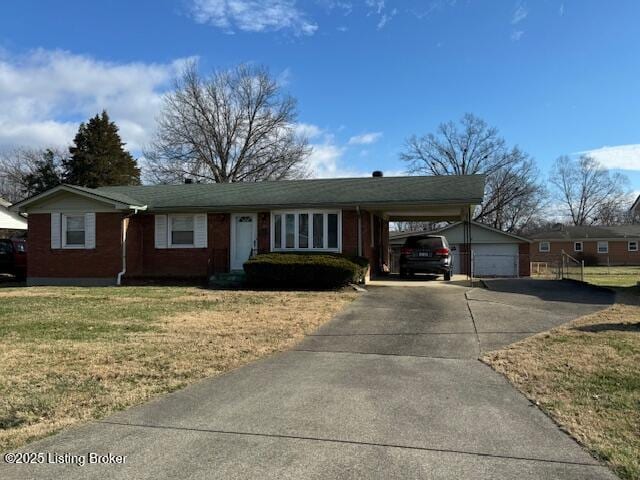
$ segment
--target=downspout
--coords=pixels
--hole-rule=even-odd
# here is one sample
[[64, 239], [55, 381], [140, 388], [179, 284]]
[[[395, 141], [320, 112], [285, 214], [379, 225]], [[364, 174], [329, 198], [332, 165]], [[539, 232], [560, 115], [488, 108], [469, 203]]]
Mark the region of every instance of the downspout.
[[360, 205], [356, 206], [357, 216], [357, 254], [360, 258], [362, 255], [362, 224], [361, 211], [359, 206]]
[[134, 209], [133, 213], [127, 215], [123, 217], [121, 225], [121, 233], [122, 255], [122, 270], [117, 274], [116, 285], [121, 287], [122, 281], [122, 277], [126, 274], [127, 268], [127, 261], [126, 263], [127, 256], [126, 252], [127, 248], [127, 235], [129, 223], [130, 218], [138, 213], [138, 209]]

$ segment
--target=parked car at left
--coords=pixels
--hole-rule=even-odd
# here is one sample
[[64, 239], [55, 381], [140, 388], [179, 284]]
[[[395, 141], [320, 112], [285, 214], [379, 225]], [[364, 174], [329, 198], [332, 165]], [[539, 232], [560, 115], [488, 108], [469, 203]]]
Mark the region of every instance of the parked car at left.
[[27, 247], [26, 240], [22, 239], [0, 239], [0, 274], [10, 274], [20, 279], [26, 278], [27, 260]]

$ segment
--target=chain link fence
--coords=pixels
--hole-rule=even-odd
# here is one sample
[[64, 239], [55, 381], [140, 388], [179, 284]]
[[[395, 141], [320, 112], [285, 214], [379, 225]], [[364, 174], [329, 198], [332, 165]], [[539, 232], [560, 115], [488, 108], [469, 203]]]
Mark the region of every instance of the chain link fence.
[[640, 265], [589, 265], [585, 262], [577, 259], [563, 252], [555, 261], [541, 262], [531, 262], [531, 277], [559, 279], [570, 279], [601, 286], [612, 287], [636, 287], [640, 286]]

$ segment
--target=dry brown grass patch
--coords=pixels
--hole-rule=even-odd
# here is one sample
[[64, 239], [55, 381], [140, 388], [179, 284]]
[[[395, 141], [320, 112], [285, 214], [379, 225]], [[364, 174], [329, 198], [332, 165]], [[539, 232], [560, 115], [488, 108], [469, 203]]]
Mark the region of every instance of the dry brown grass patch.
[[617, 474], [626, 479], [640, 479], [640, 306], [637, 297], [622, 294], [615, 305], [605, 310], [576, 320], [553, 330], [533, 336], [499, 351], [487, 354], [483, 360], [508, 378], [511, 382], [597, 457], [608, 463]]
[[[192, 288], [135, 288], [125, 289], [23, 289], [3, 293], [5, 298], [0, 310], [0, 450], [13, 448], [79, 422], [102, 417], [113, 411], [142, 402], [157, 394], [174, 390], [202, 378], [225, 372], [262, 356], [285, 349], [334, 315], [357, 296], [351, 292], [218, 292]], [[29, 315], [29, 302], [38, 302], [40, 312]], [[107, 319], [105, 325], [88, 317], [97, 315]], [[14, 318], [22, 312], [21, 320]], [[64, 328], [60, 334], [61, 321]]]

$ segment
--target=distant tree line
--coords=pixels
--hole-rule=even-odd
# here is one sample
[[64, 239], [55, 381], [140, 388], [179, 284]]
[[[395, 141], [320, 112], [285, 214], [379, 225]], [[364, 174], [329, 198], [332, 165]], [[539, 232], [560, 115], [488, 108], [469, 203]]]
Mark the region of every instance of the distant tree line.
[[[308, 176], [306, 160], [311, 151], [306, 138], [298, 134], [295, 127], [297, 118], [296, 101], [282, 91], [278, 83], [265, 68], [242, 65], [204, 77], [193, 62], [186, 66], [164, 98], [153, 139], [144, 151], [146, 180], [155, 183], [182, 183], [186, 178], [201, 182], [218, 183], [303, 178]], [[630, 202], [626, 176], [609, 171], [590, 156], [557, 158], [548, 179], [542, 175], [533, 158], [517, 146], [509, 145], [496, 129], [475, 115], [466, 114], [457, 122], [441, 123], [434, 132], [409, 137], [400, 156], [410, 174], [443, 175], [486, 174], [485, 199], [473, 214], [475, 220], [507, 232], [526, 233], [558, 220], [578, 225], [623, 223], [631, 220], [627, 212]], [[104, 111], [81, 125], [68, 151], [53, 148], [37, 149], [18, 149], [0, 154], [0, 195], [13, 202], [63, 183], [92, 187], [141, 184], [141, 169], [120, 138], [117, 126]], [[435, 224], [406, 222], [399, 226], [405, 229], [431, 229]]]
[[[454, 175], [483, 174], [487, 175], [484, 202], [474, 211], [474, 220], [504, 231], [525, 234], [542, 228], [549, 224], [564, 222], [576, 225], [610, 225], [634, 221], [628, 211], [632, 201], [628, 189], [628, 179], [620, 173], [612, 173], [591, 157], [584, 155], [577, 159], [566, 156], [557, 158], [546, 183], [533, 158], [515, 146], [508, 146], [495, 127], [490, 127], [485, 121], [471, 114], [465, 114], [458, 123], [450, 122], [441, 124], [434, 133], [409, 138], [400, 158], [407, 162], [409, 173], [435, 175]], [[405, 229], [423, 229], [423, 223], [405, 223], [399, 226]]]
[[14, 202], [24, 197], [34, 195], [64, 183], [94, 188], [111, 185], [133, 185], [140, 184], [140, 170], [135, 159], [125, 149], [118, 132], [118, 127], [109, 118], [107, 112], [103, 111], [101, 115], [97, 115], [85, 123], [81, 123], [72, 145], [67, 152], [56, 148], [34, 149], [17, 149], [0, 154], [0, 195], [10, 201]]

